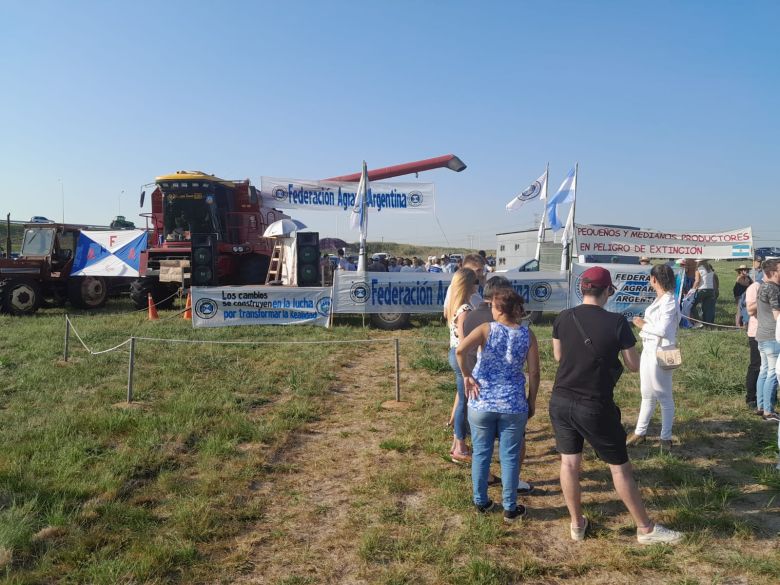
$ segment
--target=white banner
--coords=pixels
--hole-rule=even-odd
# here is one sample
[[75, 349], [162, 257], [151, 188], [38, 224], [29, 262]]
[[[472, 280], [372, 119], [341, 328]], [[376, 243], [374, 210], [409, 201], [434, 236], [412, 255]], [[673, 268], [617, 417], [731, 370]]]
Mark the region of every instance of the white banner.
[[[364, 274], [339, 270], [334, 273], [333, 313], [441, 313], [449, 284], [454, 274], [403, 272], [392, 273], [370, 272]], [[568, 301], [568, 276], [566, 272], [508, 272], [488, 275], [490, 277], [500, 275], [509, 279], [515, 289], [525, 301], [524, 306], [527, 311], [544, 311], [557, 312], [566, 308]]]
[[[266, 205], [281, 209], [295, 209], [341, 211], [350, 211], [354, 206], [359, 183], [345, 182], [331, 182], [265, 177], [261, 179], [261, 194]], [[434, 183], [370, 182], [371, 193], [367, 199], [367, 208], [372, 212], [434, 212]]]
[[331, 288], [292, 288], [272, 286], [232, 286], [230, 287], [192, 287], [192, 322], [194, 327], [217, 327], [241, 325], [282, 325], [303, 324], [328, 326], [331, 303]]
[[[649, 282], [652, 266], [646, 265], [596, 264], [583, 264], [573, 263], [571, 276], [570, 307], [582, 304], [583, 298], [580, 287], [581, 275], [588, 269], [595, 266], [601, 266], [609, 271], [616, 290], [615, 294], [610, 297], [604, 308], [609, 311], [623, 314], [629, 321], [636, 316], [643, 316], [645, 309], [655, 300], [656, 295]], [[675, 293], [679, 303], [682, 281], [682, 270], [675, 267], [676, 285]]]
[[752, 247], [752, 229], [748, 227], [726, 232], [708, 233], [686, 232], [665, 232], [657, 230], [610, 227], [576, 224], [575, 236], [577, 255], [611, 254], [621, 256], [647, 256], [653, 258], [675, 258], [679, 257], [709, 259], [750, 258]]

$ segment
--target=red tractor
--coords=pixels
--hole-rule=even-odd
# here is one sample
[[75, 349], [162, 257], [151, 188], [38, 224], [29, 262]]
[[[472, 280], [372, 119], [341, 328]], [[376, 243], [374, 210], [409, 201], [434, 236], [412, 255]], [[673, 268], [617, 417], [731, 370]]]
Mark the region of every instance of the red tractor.
[[[98, 276], [70, 276], [80, 232], [85, 226], [49, 222], [45, 223], [36, 222], [24, 225], [24, 234], [20, 255], [16, 258], [0, 259], [0, 312], [21, 315], [33, 314], [46, 302], [57, 305], [64, 305], [67, 300], [76, 307], [91, 309], [102, 307], [106, 302], [110, 287], [117, 283], [126, 285], [127, 280], [106, 278]], [[7, 226], [9, 251], [10, 247], [10, 220]]]
[[[226, 180], [200, 172], [181, 171], [173, 174], [157, 177], [152, 195], [152, 212], [144, 215], [150, 218], [153, 230], [148, 249], [142, 253], [139, 273], [142, 277], [131, 284], [131, 296], [138, 308], [146, 307], [149, 292], [157, 305], [164, 308], [172, 303], [176, 292], [189, 275], [190, 285], [197, 286], [264, 284], [273, 248], [273, 241], [262, 236], [269, 223], [289, 217], [281, 211], [264, 206], [260, 194], [249, 180], [239, 181]], [[452, 154], [440, 157], [369, 171], [369, 180], [379, 180], [444, 167], [460, 172], [466, 165]], [[359, 182], [360, 172], [326, 180]], [[141, 206], [144, 201], [145, 191], [141, 196]]]

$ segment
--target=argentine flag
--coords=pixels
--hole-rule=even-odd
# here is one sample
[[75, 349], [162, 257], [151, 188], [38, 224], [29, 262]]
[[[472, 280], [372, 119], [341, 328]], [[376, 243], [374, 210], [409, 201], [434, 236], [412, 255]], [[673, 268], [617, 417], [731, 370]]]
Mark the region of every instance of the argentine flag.
[[567, 203], [573, 203], [575, 199], [576, 187], [576, 170], [572, 169], [564, 180], [556, 194], [548, 200], [546, 209], [550, 227], [554, 231], [560, 230], [563, 226], [558, 215], [558, 206]]

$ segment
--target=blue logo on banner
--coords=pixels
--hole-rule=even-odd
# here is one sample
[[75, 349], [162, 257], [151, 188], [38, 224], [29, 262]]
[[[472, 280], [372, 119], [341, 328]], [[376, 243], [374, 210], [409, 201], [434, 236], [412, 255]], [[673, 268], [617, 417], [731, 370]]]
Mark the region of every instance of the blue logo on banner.
[[732, 257], [750, 257], [750, 246], [747, 244], [737, 244], [732, 246]]
[[201, 298], [196, 303], [194, 309], [197, 316], [203, 319], [212, 319], [217, 313], [217, 303], [211, 299], [207, 298]]
[[544, 302], [548, 300], [552, 295], [552, 287], [549, 283], [545, 282], [539, 282], [534, 284], [531, 288], [531, 300], [539, 302]]
[[414, 207], [419, 207], [423, 202], [423, 196], [421, 192], [417, 191], [410, 191], [409, 196], [408, 203], [409, 201], [409, 206]]
[[324, 316], [328, 316], [330, 312], [331, 304], [331, 299], [328, 297], [323, 297], [317, 301], [316, 308], [319, 315]]
[[360, 282], [352, 285], [350, 292], [350, 296], [353, 302], [360, 303], [365, 303], [368, 301], [370, 294], [369, 287], [364, 283]]

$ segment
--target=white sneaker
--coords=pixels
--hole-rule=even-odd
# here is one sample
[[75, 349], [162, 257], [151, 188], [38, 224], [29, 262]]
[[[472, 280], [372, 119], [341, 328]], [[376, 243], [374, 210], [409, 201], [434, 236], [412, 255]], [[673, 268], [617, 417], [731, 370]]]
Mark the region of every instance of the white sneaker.
[[572, 540], [577, 541], [583, 541], [585, 537], [589, 524], [587, 517], [583, 516], [584, 524], [582, 527], [576, 527], [570, 524], [570, 535]]
[[659, 524], [655, 524], [654, 529], [650, 533], [644, 534], [637, 532], [637, 541], [641, 544], [675, 544], [680, 542], [683, 537], [683, 533], [669, 529]]

